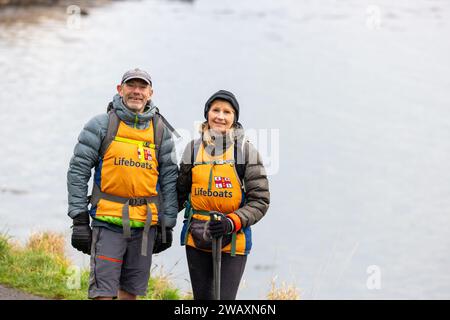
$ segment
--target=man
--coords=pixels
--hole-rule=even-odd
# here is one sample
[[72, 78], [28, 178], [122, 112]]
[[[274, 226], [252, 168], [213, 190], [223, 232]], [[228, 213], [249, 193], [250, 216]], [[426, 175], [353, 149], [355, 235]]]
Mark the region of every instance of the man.
[[[176, 225], [177, 207], [176, 183], [178, 172], [174, 145], [171, 135], [172, 128], [159, 113], [151, 99], [153, 94], [151, 76], [141, 69], [134, 69], [125, 73], [114, 97], [108, 108], [109, 112], [94, 117], [87, 123], [79, 136], [67, 175], [69, 211], [68, 215], [73, 219], [72, 246], [80, 251], [91, 255], [89, 299], [136, 299], [137, 296], [146, 294], [151, 264], [152, 253], [160, 252], [170, 247], [172, 240], [172, 228]], [[94, 166], [95, 170], [92, 195], [88, 197], [88, 183]], [[90, 221], [89, 214], [92, 218], [92, 230], [89, 225]]]

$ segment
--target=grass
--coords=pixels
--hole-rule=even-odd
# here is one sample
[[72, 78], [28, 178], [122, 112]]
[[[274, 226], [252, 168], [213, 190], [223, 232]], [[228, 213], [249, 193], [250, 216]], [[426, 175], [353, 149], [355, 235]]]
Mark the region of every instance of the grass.
[[155, 270], [159, 267], [155, 266], [151, 272], [152, 276], [149, 281], [149, 289], [147, 295], [142, 299], [155, 300], [177, 300], [181, 299], [185, 300], [191, 298], [188, 296], [180, 296], [180, 291], [172, 286], [170, 278], [170, 274], [163, 271], [163, 267], [160, 267], [159, 270]]
[[[0, 234], [0, 283], [32, 294], [52, 299], [86, 300], [89, 281], [89, 271], [74, 267], [64, 253], [65, 242], [62, 234], [50, 232], [44, 232], [31, 235], [24, 247], [4, 234]], [[148, 294], [142, 299], [152, 299], [156, 300], [167, 299], [177, 300], [182, 298], [179, 289], [173, 287], [168, 276], [160, 273], [150, 278]]]
[[[89, 281], [89, 271], [74, 267], [72, 263], [65, 255], [64, 250], [65, 246], [64, 235], [51, 232], [44, 232], [31, 235], [24, 247], [5, 234], [0, 233], [0, 284], [15, 288], [32, 294], [52, 299], [86, 300]], [[155, 266], [152, 270], [147, 295], [139, 299], [152, 300], [192, 300], [192, 294], [183, 295], [171, 282], [171, 274], [164, 271], [162, 267]], [[288, 285], [283, 282], [279, 288], [274, 277], [271, 282], [271, 288], [266, 297], [269, 300], [300, 300], [299, 290], [293, 285]]]
[[276, 277], [274, 277], [271, 282], [271, 288], [267, 295], [267, 299], [270, 300], [299, 300], [300, 298], [299, 290], [293, 285], [288, 285], [284, 282], [282, 282], [281, 287], [277, 287], [276, 284]]

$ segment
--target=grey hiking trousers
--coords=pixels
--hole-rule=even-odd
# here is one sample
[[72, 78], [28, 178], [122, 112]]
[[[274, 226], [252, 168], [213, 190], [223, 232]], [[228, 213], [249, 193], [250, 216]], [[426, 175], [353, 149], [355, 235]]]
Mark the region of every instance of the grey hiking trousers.
[[116, 232], [104, 227], [93, 227], [90, 269], [90, 277], [88, 297], [91, 299], [98, 297], [117, 297], [119, 288], [120, 289], [134, 295], [142, 296], [146, 294], [149, 280], [153, 248], [154, 244], [156, 227], [152, 226], [149, 231], [147, 256], [141, 256], [141, 249], [143, 229], [132, 229], [131, 238], [125, 239], [122, 232]]

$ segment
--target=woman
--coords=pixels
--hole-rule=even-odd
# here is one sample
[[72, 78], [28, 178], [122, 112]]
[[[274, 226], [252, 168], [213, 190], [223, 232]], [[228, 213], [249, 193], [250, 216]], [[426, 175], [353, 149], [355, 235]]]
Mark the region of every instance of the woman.
[[251, 226], [259, 221], [265, 214], [269, 206], [269, 193], [267, 177], [260, 156], [254, 147], [244, 138], [243, 129], [239, 121], [239, 105], [235, 97], [231, 92], [220, 90], [211, 96], [205, 104], [204, 115], [206, 120], [201, 127], [201, 138], [188, 144], [183, 154], [177, 185], [180, 211], [185, 208], [185, 219], [181, 239], [182, 245], [186, 244], [186, 252], [194, 299], [199, 300], [214, 300], [212, 245], [213, 239], [222, 239], [221, 260], [220, 298], [224, 300], [234, 300], [243, 274], [247, 258], [251, 248]]

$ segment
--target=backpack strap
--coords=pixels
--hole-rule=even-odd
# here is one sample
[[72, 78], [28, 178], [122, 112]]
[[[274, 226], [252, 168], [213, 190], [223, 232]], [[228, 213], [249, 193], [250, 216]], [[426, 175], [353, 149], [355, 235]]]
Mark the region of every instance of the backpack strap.
[[116, 136], [119, 127], [120, 121], [120, 120], [116, 113], [112, 108], [112, 103], [108, 106], [109, 112], [108, 110], [109, 121], [107, 131], [105, 137], [102, 142], [100, 149], [100, 158], [104, 158], [103, 157], [107, 149]]
[[175, 138], [181, 138], [181, 136], [173, 127], [165, 118], [161, 113], [160, 113], [158, 108], [156, 108], [156, 110], [157, 111], [154, 113], [158, 115], [160, 119], [165, 125], [169, 130], [172, 133], [177, 137]]
[[107, 113], [113, 109], [113, 102], [112, 101], [110, 102], [109, 103], [107, 107]]
[[193, 140], [191, 143], [191, 165], [194, 166], [195, 161], [196, 163], [196, 159], [200, 146], [201, 142], [202, 144], [202, 139], [197, 139], [199, 140]]
[[154, 134], [154, 142], [156, 146], [156, 157], [159, 162], [159, 151], [162, 144], [164, 132], [164, 127], [165, 127], [178, 138], [182, 137], [179, 134], [173, 127], [164, 117], [160, 112], [159, 114], [159, 110], [157, 107], [156, 110], [155, 114], [153, 118]]
[[236, 164], [236, 170], [238, 174], [238, 175], [242, 182], [244, 181], [245, 173], [246, 165], [245, 167], [246, 161], [247, 159], [248, 161], [248, 141], [246, 140], [242, 140], [242, 142], [238, 143], [239, 142], [235, 141], [234, 146], [234, 157]]
[[[159, 152], [162, 145], [164, 134], [164, 129], [165, 127], [179, 139], [181, 137], [177, 131], [173, 127], [164, 117], [163, 115], [159, 113], [159, 109], [157, 108], [152, 122], [153, 124], [154, 135], [155, 153], [156, 158], [159, 164]], [[159, 209], [158, 214], [161, 229], [162, 241], [163, 243], [167, 243], [166, 236], [165, 217]]]
[[164, 132], [164, 126], [160, 121], [161, 119], [158, 113], [155, 113], [155, 115], [152, 122], [153, 123], [154, 139], [156, 157], [157, 158], [159, 163], [159, 152], [162, 144]]
[[[152, 120], [154, 136], [155, 151], [155, 155], [159, 165], [159, 152], [162, 144], [164, 132], [164, 123], [165, 122], [161, 121], [162, 117], [159, 113], [158, 107]], [[158, 208], [158, 217], [161, 233], [163, 243], [166, 243], [166, 234], [165, 221], [165, 217]], [[159, 176], [157, 182], [159, 185]]]

